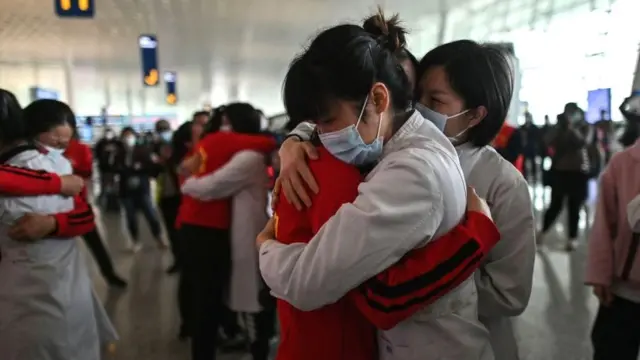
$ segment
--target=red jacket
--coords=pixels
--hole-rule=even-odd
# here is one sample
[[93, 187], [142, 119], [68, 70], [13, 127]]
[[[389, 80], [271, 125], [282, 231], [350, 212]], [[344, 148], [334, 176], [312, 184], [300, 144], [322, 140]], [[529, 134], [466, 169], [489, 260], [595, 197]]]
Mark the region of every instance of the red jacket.
[[[265, 136], [259, 136], [219, 131], [208, 135], [197, 144], [196, 151], [201, 159], [201, 166], [195, 176], [199, 177], [215, 171], [227, 163], [237, 153], [243, 150], [254, 150], [266, 153], [275, 149], [276, 144], [275, 139]], [[223, 229], [229, 229], [231, 221], [230, 217], [231, 205], [230, 199], [219, 199], [207, 201], [201, 201], [185, 195], [183, 198], [179, 216], [182, 224], [186, 224]]]
[[93, 169], [93, 156], [91, 148], [87, 145], [80, 142], [76, 139], [72, 139], [64, 153], [64, 155], [72, 164], [74, 174], [87, 179], [91, 178]]
[[[15, 167], [7, 165], [0, 165], [0, 194], [7, 196], [33, 196], [59, 194], [61, 190], [61, 180], [59, 176], [55, 174], [42, 171]], [[82, 235], [94, 229], [94, 214], [81, 193], [74, 198], [74, 208], [71, 212], [55, 214], [54, 216], [57, 222], [57, 229], [52, 236], [59, 237], [72, 237]]]
[[[411, 252], [399, 262], [367, 282], [336, 303], [311, 312], [301, 312], [280, 299], [278, 308], [282, 334], [288, 334], [281, 340], [277, 360], [310, 359], [347, 359], [372, 358], [368, 353], [371, 326], [363, 326], [361, 314], [375, 327], [388, 330], [467, 280], [480, 265], [482, 259], [499, 240], [499, 233], [491, 220], [478, 213], [468, 213], [465, 222], [424, 247]], [[276, 238], [283, 243], [308, 242], [323, 224], [334, 215], [343, 203], [351, 202], [357, 197], [357, 187], [361, 180], [358, 170], [336, 159], [324, 149], [319, 148], [319, 160], [310, 162], [310, 167], [321, 190], [313, 199], [312, 207], [300, 213], [281, 196], [276, 209]], [[362, 343], [360, 347], [351, 346], [343, 347], [343, 343]], [[353, 309], [353, 304], [359, 311], [358, 315]]]

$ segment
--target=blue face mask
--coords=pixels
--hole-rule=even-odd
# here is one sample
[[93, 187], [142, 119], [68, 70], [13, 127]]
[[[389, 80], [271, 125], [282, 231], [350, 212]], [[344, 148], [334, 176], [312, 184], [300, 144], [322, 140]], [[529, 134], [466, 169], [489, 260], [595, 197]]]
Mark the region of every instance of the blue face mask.
[[[435, 111], [421, 104], [416, 104], [416, 110], [427, 120], [433, 123], [439, 129], [444, 132], [445, 125], [448, 120], [465, 114], [470, 110], [465, 110], [457, 114], [449, 116]], [[453, 136], [448, 136], [449, 140], [455, 145], [459, 145], [461, 142], [461, 137], [470, 129], [467, 128]]]
[[164, 141], [169, 142], [171, 141], [172, 136], [172, 132], [167, 130], [160, 133], [160, 136]]
[[364, 142], [357, 129], [358, 125], [362, 118], [368, 99], [367, 95], [356, 124], [334, 132], [318, 134], [320, 140], [324, 146], [330, 153], [343, 162], [359, 166], [373, 163], [379, 159], [383, 151], [383, 142], [380, 136], [381, 124], [381, 116], [380, 116], [376, 138], [372, 143], [368, 144]]

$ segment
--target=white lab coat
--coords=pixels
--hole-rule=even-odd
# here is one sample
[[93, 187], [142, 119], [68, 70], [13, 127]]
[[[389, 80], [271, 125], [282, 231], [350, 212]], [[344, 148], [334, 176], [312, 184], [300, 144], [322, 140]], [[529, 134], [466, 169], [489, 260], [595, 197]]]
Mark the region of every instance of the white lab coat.
[[[15, 242], [6, 235], [10, 225], [24, 214], [33, 212], [49, 214], [71, 211], [74, 205], [72, 198], [52, 195], [27, 197], [0, 197], [0, 249], [2, 256], [0, 263], [0, 359], [5, 360], [100, 360], [101, 340], [107, 342], [115, 339], [117, 335], [93, 291], [88, 269], [75, 239], [44, 239], [33, 242]], [[71, 174], [71, 164], [63, 156], [44, 155], [35, 150], [27, 150], [11, 158], [7, 164], [34, 169], [39, 169], [64, 175]]]
[[490, 332], [492, 345], [496, 360], [519, 360], [518, 349], [511, 318], [521, 314], [527, 306], [531, 293], [536, 250], [535, 239], [535, 221], [527, 183], [518, 171], [492, 148], [488, 147], [476, 148], [467, 143], [456, 147], [467, 183], [474, 188], [480, 197], [485, 198], [490, 207], [492, 216], [501, 235], [501, 240], [488, 255], [480, 270], [475, 273], [476, 285], [478, 289], [480, 319]]
[[[275, 295], [302, 310], [312, 310], [337, 301], [349, 291], [392, 265], [408, 252], [447, 232], [459, 223], [466, 210], [466, 186], [455, 150], [447, 138], [432, 124], [424, 119], [417, 111], [410, 118], [385, 145], [381, 159], [359, 187], [359, 195], [353, 203], [344, 204], [339, 210], [320, 230], [308, 244], [282, 244], [275, 241], [265, 241], [260, 250], [260, 268], [264, 279]], [[425, 309], [388, 331], [379, 331], [379, 352], [381, 360], [486, 360], [493, 359], [487, 330], [478, 320], [475, 281], [471, 278]]]
[[197, 178], [190, 178], [182, 186], [183, 193], [203, 201], [232, 197], [231, 247], [232, 253], [232, 267], [231, 278], [227, 302], [229, 309], [238, 312], [258, 313], [261, 309], [258, 296], [262, 285], [258, 267], [258, 257], [255, 244], [256, 236], [262, 231], [268, 220], [267, 212], [267, 190], [268, 180], [265, 163], [264, 155], [253, 151], [243, 151], [238, 153], [225, 165], [213, 173]]

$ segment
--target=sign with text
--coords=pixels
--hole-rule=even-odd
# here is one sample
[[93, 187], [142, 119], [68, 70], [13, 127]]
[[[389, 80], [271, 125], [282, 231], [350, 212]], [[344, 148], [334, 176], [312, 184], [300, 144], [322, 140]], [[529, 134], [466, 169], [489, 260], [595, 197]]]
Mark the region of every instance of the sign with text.
[[158, 42], [155, 35], [141, 35], [138, 39], [139, 49], [140, 47], [143, 82], [144, 87], [154, 87], [158, 85], [160, 81], [160, 74], [158, 68], [158, 61], [157, 57], [158, 51]]
[[90, 18], [93, 18], [95, 14], [95, 0], [54, 0], [56, 14], [60, 17]]
[[166, 86], [166, 103], [170, 105], [174, 105], [178, 102], [177, 91], [177, 77], [176, 72], [172, 71], [166, 71], [164, 74], [164, 79]]

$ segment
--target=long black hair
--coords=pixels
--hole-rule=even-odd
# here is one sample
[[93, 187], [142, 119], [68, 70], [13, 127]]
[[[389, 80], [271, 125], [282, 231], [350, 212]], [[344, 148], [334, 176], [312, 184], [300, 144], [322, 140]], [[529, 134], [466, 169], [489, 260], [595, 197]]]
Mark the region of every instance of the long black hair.
[[14, 94], [4, 89], [0, 89], [0, 147], [4, 147], [18, 141], [26, 138], [26, 127], [23, 121], [23, 111], [18, 100]]

